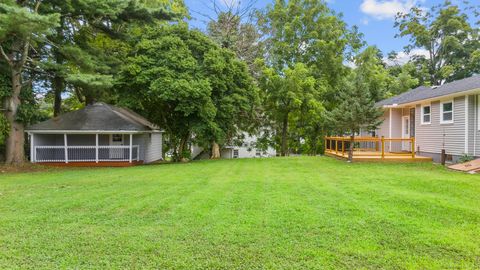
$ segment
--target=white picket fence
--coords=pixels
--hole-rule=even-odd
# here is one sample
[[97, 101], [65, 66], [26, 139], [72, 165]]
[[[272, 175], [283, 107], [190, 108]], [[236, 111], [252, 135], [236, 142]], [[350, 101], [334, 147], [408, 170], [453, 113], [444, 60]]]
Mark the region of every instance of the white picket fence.
[[32, 161], [35, 162], [91, 162], [126, 161], [140, 160], [140, 149], [139, 145], [133, 145], [130, 152], [130, 146], [55, 146], [35, 146]]

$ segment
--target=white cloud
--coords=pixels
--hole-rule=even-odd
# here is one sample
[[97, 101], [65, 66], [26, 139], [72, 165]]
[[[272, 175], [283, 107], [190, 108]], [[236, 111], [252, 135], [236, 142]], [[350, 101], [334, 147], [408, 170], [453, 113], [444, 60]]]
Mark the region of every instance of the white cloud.
[[404, 13], [409, 11], [409, 9], [416, 5], [420, 1], [416, 0], [388, 0], [390, 1], [382, 0], [363, 0], [362, 4], [361, 4], [360, 8], [362, 12], [379, 20], [392, 19], [400, 12]]
[[422, 56], [429, 57], [429, 53], [427, 50], [423, 49], [413, 49], [410, 53], [406, 53], [402, 51], [401, 52], [397, 52], [397, 56], [396, 59], [392, 60], [388, 59], [389, 58], [384, 58], [384, 62], [388, 65], [390, 66], [395, 65], [403, 65], [407, 63], [412, 57], [417, 56]]

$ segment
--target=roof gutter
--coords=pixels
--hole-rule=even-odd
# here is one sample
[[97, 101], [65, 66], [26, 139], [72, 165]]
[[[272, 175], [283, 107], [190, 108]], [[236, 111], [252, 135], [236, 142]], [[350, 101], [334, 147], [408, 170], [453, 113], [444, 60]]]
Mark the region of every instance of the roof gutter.
[[24, 131], [30, 134], [132, 134], [153, 133], [162, 133], [165, 131], [161, 130], [140, 131], [124, 130], [114, 130], [110, 131], [102, 130], [26, 130]]
[[425, 102], [429, 102], [448, 98], [453, 98], [471, 94], [479, 94], [480, 90], [480, 88], [476, 88], [474, 89], [468, 90], [450, 94], [437, 96], [432, 98], [422, 99], [406, 103], [398, 104], [384, 105], [383, 108], [394, 108], [400, 106], [404, 107], [405, 106], [409, 106]]

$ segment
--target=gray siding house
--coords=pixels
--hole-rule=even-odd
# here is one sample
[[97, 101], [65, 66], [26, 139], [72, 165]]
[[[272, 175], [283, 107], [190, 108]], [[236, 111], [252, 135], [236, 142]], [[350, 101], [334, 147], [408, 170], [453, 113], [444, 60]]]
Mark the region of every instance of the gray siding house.
[[399, 95], [382, 101], [376, 104], [384, 109], [383, 123], [376, 132], [379, 137], [392, 138], [415, 138], [415, 148], [418, 155], [432, 157], [435, 161], [440, 162], [442, 149], [446, 151], [447, 159], [456, 163], [461, 156], [466, 154], [475, 157], [480, 157], [479, 105], [480, 85], [480, 75], [456, 81], [435, 87], [419, 87]]
[[115, 166], [126, 166], [134, 164], [155, 162], [162, 159], [162, 131], [143, 117], [127, 109], [113, 106], [102, 103], [96, 103], [76, 111], [70, 112], [55, 118], [27, 127], [26, 131], [29, 135], [30, 141], [30, 158], [32, 163], [39, 163], [64, 165]]

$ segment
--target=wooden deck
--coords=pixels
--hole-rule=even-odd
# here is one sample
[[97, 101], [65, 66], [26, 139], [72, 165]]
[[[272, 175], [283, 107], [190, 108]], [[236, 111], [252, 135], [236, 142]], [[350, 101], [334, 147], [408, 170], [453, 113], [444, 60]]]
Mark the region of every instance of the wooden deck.
[[353, 151], [353, 161], [371, 161], [394, 162], [431, 162], [433, 158], [416, 155], [415, 148], [415, 138], [401, 138], [355, 137], [352, 142], [350, 137], [326, 137], [325, 139], [326, 155], [342, 159], [348, 159], [348, 150], [352, 143]]
[[[369, 151], [354, 151], [353, 156], [353, 161], [362, 162], [362, 161], [366, 162], [370, 161], [389, 162], [431, 162], [433, 158], [416, 155], [413, 157], [411, 153], [391, 153], [385, 154], [383, 158], [381, 152]], [[348, 159], [348, 152], [343, 153], [341, 152], [337, 152], [333, 150], [326, 150], [325, 155], [337, 158], [344, 159]]]
[[34, 164], [37, 164], [46, 166], [61, 167], [127, 167], [139, 165], [143, 164], [143, 162], [141, 161], [132, 161], [134, 162], [130, 163], [127, 161], [121, 161], [117, 162], [111, 161], [113, 162], [97, 162], [99, 163], [93, 162], [71, 162], [67, 163], [63, 162], [38, 162]]

